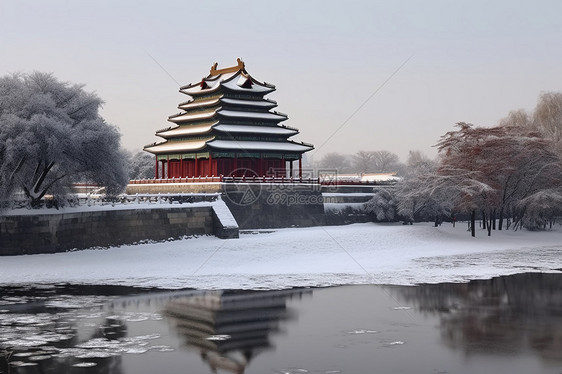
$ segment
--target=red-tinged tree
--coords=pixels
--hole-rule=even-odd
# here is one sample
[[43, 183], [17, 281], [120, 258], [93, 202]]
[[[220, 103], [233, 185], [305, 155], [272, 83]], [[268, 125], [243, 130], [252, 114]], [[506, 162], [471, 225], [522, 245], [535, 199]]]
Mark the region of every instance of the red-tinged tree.
[[472, 236], [475, 235], [475, 219], [476, 211], [481, 210], [483, 214], [483, 220], [490, 236], [497, 214], [499, 214], [499, 226], [501, 230], [505, 214], [512, 215], [518, 202], [546, 189], [555, 188], [560, 185], [561, 166], [560, 160], [552, 150], [552, 142], [544, 138], [540, 134], [522, 126], [501, 126], [490, 128], [477, 127], [466, 123], [458, 123], [459, 130], [446, 133], [437, 144], [441, 159], [434, 182], [438, 188], [452, 189], [458, 191], [457, 208], [471, 213]]

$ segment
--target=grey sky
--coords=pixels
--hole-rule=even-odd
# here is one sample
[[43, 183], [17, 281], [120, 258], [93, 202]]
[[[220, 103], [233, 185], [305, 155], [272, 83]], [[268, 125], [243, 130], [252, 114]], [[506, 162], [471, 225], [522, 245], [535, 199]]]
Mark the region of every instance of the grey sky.
[[[168, 126], [167, 117], [179, 111], [176, 106], [186, 99], [170, 75], [182, 85], [200, 80], [215, 61], [221, 67], [234, 65], [238, 56], [245, 61], [247, 70], [257, 79], [276, 84], [277, 91], [267, 96], [279, 102], [278, 110], [289, 114], [287, 124], [301, 129], [297, 139], [320, 145], [409, 57], [414, 56], [331, 140], [313, 154], [316, 158], [332, 151], [352, 153], [358, 150], [390, 150], [405, 160], [408, 150], [417, 149], [433, 157], [435, 150], [431, 146], [459, 120], [485, 126], [494, 125], [512, 109], [532, 110], [541, 91], [562, 91], [562, 2], [558, 1], [279, 1], [40, 1], [0, 0], [0, 74], [35, 70], [53, 72], [59, 79], [86, 84], [86, 90], [97, 92], [105, 101], [103, 116], [122, 130], [124, 147], [136, 151], [155, 140], [154, 131]], [[165, 73], [150, 56], [166, 69]]]

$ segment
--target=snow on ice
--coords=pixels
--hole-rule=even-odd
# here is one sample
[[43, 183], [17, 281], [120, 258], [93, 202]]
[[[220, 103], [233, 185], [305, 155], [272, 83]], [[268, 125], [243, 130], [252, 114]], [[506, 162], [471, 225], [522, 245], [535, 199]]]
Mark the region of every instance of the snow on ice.
[[427, 223], [413, 225], [365, 223], [353, 225], [282, 229], [241, 233], [239, 240], [223, 240], [210, 236], [160, 243], [130, 245], [107, 249], [96, 249], [63, 253], [2, 257], [0, 261], [0, 284], [57, 283], [128, 285], [144, 287], [214, 289], [273, 289], [351, 284], [395, 284], [408, 285], [421, 283], [460, 282], [529, 271], [553, 272], [561, 267], [562, 249], [562, 230], [545, 232], [513, 231], [495, 231], [489, 238], [482, 229], [474, 239], [467, 232], [466, 224], [458, 223], [455, 229], [448, 223], [436, 228]]

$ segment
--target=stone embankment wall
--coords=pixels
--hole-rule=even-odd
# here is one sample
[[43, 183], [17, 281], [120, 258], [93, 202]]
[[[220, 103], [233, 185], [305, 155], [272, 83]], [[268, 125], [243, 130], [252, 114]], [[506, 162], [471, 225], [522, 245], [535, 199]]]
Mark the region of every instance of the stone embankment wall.
[[232, 184], [224, 183], [223, 188], [223, 199], [232, 213], [241, 229], [259, 229], [318, 226], [327, 224], [325, 220], [323, 199], [319, 185], [307, 184], [279, 184], [257, 183], [242, 183]]
[[143, 240], [163, 240], [190, 235], [216, 235], [223, 238], [238, 238], [238, 228], [229, 221], [226, 226], [220, 220], [224, 221], [224, 212], [215, 212], [212, 205], [207, 206], [142, 209], [87, 211], [80, 212], [28, 215], [11, 215], [0, 217], [0, 255], [13, 255], [60, 252], [75, 249], [82, 249], [94, 247], [104, 247], [134, 243]]
[[[205, 191], [193, 184], [167, 183], [161, 184], [129, 185], [127, 192], [138, 197], [142, 194], [162, 194], [172, 202], [191, 202], [190, 197], [197, 201], [209, 201], [208, 206], [176, 206], [141, 209], [108, 210], [28, 215], [11, 215], [0, 217], [0, 255], [9, 255], [59, 252], [74, 249], [80, 249], [128, 244], [145, 240], [162, 240], [190, 235], [215, 235], [220, 238], [238, 238], [240, 229], [262, 229], [345, 224], [368, 221], [372, 218], [360, 210], [361, 206], [372, 197], [373, 188], [328, 188], [315, 184], [297, 183], [293, 184], [243, 183], [211, 183], [204, 185]], [[211, 201], [196, 194], [213, 194]], [[218, 192], [223, 197], [215, 201]]]

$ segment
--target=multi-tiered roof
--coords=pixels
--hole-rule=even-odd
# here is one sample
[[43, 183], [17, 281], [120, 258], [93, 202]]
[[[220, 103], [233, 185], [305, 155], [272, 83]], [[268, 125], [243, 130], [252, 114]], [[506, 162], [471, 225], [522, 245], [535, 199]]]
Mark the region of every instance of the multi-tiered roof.
[[[216, 62], [211, 68], [210, 74], [199, 82], [181, 87], [179, 91], [193, 98], [179, 104], [180, 113], [174, 114], [167, 119], [175, 125], [155, 132], [157, 136], [162, 137], [165, 141], [146, 146], [144, 150], [156, 155], [158, 160], [168, 162], [175, 160], [183, 161], [197, 159], [209, 161], [209, 172], [213, 172], [215, 167], [218, 174], [225, 174], [225, 162], [221, 163], [220, 159], [248, 159], [254, 161], [246, 164], [255, 169], [263, 168], [263, 161], [258, 165], [257, 160], [279, 160], [288, 161], [300, 159], [303, 153], [313, 149], [312, 145], [293, 141], [288, 139], [299, 133], [297, 129], [280, 124], [288, 119], [286, 114], [271, 110], [277, 106], [277, 102], [263, 97], [276, 89], [274, 85], [258, 81], [248, 74], [243, 61], [238, 59], [238, 65], [218, 70]], [[219, 159], [218, 164], [212, 161]], [[236, 165], [230, 165], [230, 170]]]

